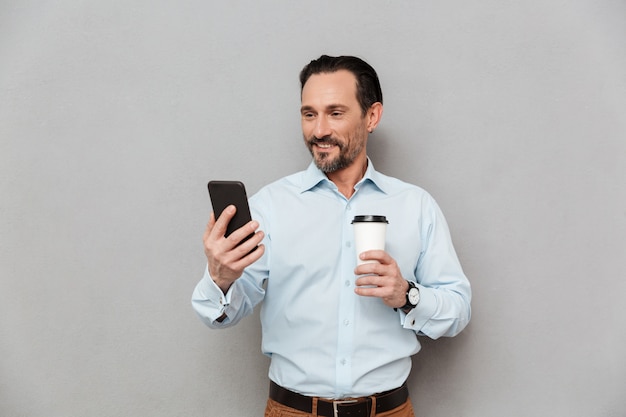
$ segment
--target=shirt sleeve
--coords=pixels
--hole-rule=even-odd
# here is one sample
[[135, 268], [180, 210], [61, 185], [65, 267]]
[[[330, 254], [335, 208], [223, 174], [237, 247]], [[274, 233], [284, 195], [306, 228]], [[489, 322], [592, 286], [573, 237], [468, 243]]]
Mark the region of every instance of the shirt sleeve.
[[[211, 328], [224, 328], [232, 326], [236, 324], [244, 317], [252, 313], [254, 304], [244, 292], [244, 284], [241, 278], [234, 282], [225, 295], [211, 277], [207, 267], [202, 278], [195, 288], [191, 298], [192, 305], [196, 313], [205, 325]], [[225, 314], [227, 316], [221, 321], [217, 320]]]
[[453, 246], [449, 230], [443, 214], [433, 199], [430, 196], [424, 209], [424, 221], [422, 225], [421, 236], [423, 246], [415, 272], [415, 280], [420, 291], [420, 300], [417, 306], [406, 315], [402, 312], [401, 321], [403, 327], [434, 339], [444, 336], [455, 336], [467, 326], [471, 315], [471, 290], [469, 282], [463, 271]]

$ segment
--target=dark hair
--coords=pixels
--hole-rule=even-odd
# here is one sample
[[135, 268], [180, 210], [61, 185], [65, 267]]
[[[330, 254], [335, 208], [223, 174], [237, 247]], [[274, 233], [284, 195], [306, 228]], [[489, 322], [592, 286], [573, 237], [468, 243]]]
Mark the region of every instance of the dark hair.
[[382, 91], [378, 77], [373, 67], [361, 59], [353, 56], [344, 56], [332, 57], [327, 55], [323, 55], [317, 59], [312, 61], [304, 67], [300, 73], [301, 93], [307, 80], [314, 74], [327, 73], [332, 73], [341, 70], [346, 70], [352, 73], [356, 79], [356, 96], [364, 115], [375, 102], [383, 103]]

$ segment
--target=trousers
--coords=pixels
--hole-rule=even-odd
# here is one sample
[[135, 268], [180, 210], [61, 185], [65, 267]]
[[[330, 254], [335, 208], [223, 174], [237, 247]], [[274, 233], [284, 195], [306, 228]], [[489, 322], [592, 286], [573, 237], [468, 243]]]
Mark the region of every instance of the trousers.
[[[317, 414], [303, 412], [286, 406], [271, 399], [268, 399], [265, 411], [264, 417], [318, 417]], [[373, 414], [377, 417], [415, 417], [413, 407], [409, 398], [404, 404], [392, 410], [383, 413]]]

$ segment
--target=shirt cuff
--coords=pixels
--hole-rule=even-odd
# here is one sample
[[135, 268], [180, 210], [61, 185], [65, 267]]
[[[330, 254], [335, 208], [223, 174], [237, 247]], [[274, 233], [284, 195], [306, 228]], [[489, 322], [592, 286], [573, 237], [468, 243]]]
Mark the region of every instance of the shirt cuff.
[[[222, 326], [228, 324], [229, 320], [229, 310], [233, 310], [232, 303], [233, 294], [235, 285], [233, 284], [225, 295], [217, 284], [213, 280], [208, 271], [208, 267], [205, 269], [204, 276], [195, 289], [192, 301], [196, 310], [205, 323], [215, 326]], [[217, 319], [223, 316], [225, 313], [227, 317], [222, 321], [217, 322]]]
[[418, 284], [417, 286], [420, 292], [420, 300], [416, 307], [411, 310], [408, 314], [401, 312], [401, 324], [405, 329], [409, 329], [418, 332], [423, 328], [431, 317], [435, 314], [437, 306], [437, 299], [433, 291]]

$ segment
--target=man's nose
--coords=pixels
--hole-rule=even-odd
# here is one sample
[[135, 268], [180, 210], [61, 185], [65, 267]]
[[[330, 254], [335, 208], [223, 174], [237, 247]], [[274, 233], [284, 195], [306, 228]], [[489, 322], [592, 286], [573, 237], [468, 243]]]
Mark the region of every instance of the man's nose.
[[331, 134], [331, 130], [330, 125], [326, 117], [319, 117], [317, 120], [315, 135], [316, 137], [321, 138], [332, 135]]

